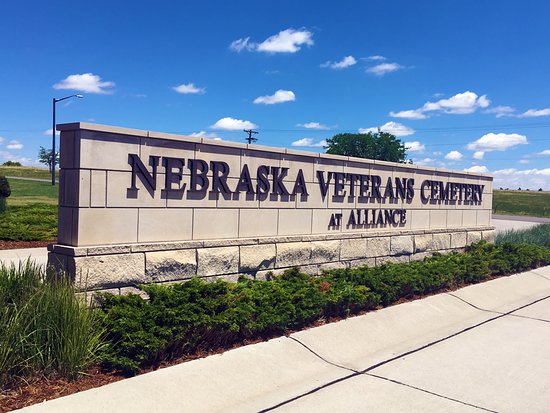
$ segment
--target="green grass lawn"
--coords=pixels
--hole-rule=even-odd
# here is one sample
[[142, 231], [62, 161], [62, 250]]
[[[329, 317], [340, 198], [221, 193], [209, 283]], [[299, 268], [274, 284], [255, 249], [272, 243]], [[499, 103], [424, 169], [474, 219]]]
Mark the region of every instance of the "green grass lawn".
[[57, 237], [57, 220], [58, 186], [52, 186], [50, 182], [29, 181], [14, 179], [10, 179], [9, 181], [12, 192], [10, 197], [7, 200], [7, 209], [5, 213], [0, 215], [0, 239], [6, 240], [25, 241], [52, 240]]
[[[51, 172], [46, 168], [48, 167], [43, 168], [27, 167], [23, 166], [19, 167], [0, 166], [0, 176], [8, 176], [21, 177], [34, 178], [51, 179]], [[58, 178], [58, 171], [55, 172]]]
[[550, 192], [526, 191], [515, 191], [495, 190], [493, 194], [493, 212], [499, 214], [520, 215], [542, 217], [550, 217]]

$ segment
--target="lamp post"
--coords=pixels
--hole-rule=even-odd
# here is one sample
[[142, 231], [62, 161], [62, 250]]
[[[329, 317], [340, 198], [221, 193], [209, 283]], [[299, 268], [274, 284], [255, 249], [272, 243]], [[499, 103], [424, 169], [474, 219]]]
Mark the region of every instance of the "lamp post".
[[84, 96], [79, 94], [75, 94], [61, 98], [53, 98], [52, 104], [53, 106], [53, 112], [52, 135], [52, 153], [51, 172], [52, 186], [55, 186], [55, 174], [56, 158], [55, 154], [56, 146], [55, 138], [56, 130], [56, 103], [74, 97], [79, 98], [83, 98]]

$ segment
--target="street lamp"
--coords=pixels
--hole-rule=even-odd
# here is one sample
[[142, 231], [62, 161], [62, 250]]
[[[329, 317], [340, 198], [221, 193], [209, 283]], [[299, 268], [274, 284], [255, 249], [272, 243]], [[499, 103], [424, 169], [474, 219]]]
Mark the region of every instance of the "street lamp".
[[56, 146], [55, 138], [56, 130], [56, 103], [74, 97], [78, 98], [82, 98], [85, 96], [78, 94], [72, 95], [57, 99], [58, 98], [53, 98], [53, 113], [52, 136], [52, 155], [51, 172], [52, 186], [55, 186], [55, 174], [56, 158], [55, 154]]

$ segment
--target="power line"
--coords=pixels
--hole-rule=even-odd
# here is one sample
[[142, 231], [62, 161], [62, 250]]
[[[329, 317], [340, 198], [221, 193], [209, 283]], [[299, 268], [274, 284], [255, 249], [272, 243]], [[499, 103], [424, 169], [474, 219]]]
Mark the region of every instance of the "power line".
[[247, 129], [242, 130], [249, 135], [248, 136], [248, 137], [244, 139], [250, 144], [256, 142], [256, 141], [259, 140], [251, 135], [256, 134], [260, 133], [251, 129], [247, 130]]

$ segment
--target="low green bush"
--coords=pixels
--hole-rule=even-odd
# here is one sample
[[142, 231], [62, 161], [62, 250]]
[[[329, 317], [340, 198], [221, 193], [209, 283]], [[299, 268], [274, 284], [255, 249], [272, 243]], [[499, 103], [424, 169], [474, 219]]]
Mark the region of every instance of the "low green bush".
[[22, 205], [8, 205], [6, 211], [0, 220], [0, 239], [9, 240], [27, 241], [46, 240], [54, 240], [57, 236], [57, 206], [43, 203], [31, 203]]
[[14, 378], [31, 374], [56, 372], [72, 380], [88, 366], [97, 359], [97, 355], [103, 344], [104, 331], [97, 314], [75, 295], [73, 285], [68, 281], [46, 276], [41, 268], [30, 261], [16, 267], [0, 265], [0, 387], [14, 380]]
[[500, 244], [508, 242], [513, 243], [520, 243], [547, 246], [545, 247], [550, 247], [550, 224], [541, 224], [527, 229], [517, 230], [510, 230], [503, 233], [498, 233], [495, 243]]
[[388, 263], [378, 267], [365, 267], [329, 271], [318, 277], [311, 277], [292, 268], [270, 281], [258, 281], [242, 278], [235, 284], [220, 280], [210, 283], [197, 278], [170, 286], [154, 285], [140, 286], [151, 298], [146, 300], [137, 295], [117, 296], [108, 293], [101, 296], [100, 312], [109, 339], [102, 356], [105, 366], [131, 373], [137, 372], [140, 368], [183, 355], [223, 348], [246, 338], [267, 338], [309, 325], [323, 317], [342, 317], [394, 303], [401, 299], [407, 299], [481, 281], [490, 277], [518, 272], [550, 263], [550, 250], [539, 246], [506, 244], [496, 245], [481, 242], [471, 246], [466, 253], [437, 254], [422, 261], [405, 264]]

